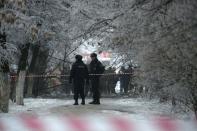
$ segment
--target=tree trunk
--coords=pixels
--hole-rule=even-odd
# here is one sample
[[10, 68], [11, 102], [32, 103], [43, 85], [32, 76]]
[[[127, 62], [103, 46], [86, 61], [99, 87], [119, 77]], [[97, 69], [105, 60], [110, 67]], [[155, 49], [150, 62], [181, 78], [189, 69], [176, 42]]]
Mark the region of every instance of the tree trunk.
[[8, 113], [9, 109], [9, 103], [10, 89], [9, 82], [8, 73], [4, 73], [0, 72], [0, 112]]
[[[27, 97], [31, 97], [33, 92], [33, 77], [28, 77], [27, 80], [27, 86], [28, 84], [27, 91]], [[27, 75], [32, 76], [34, 74], [29, 74]]]
[[[45, 49], [41, 50], [40, 50], [38, 58], [36, 62], [35, 72], [33, 72], [37, 74], [35, 75], [45, 75], [45, 71], [47, 67], [47, 59], [49, 54], [49, 50], [47, 49], [43, 50]], [[45, 90], [46, 86], [45, 79], [47, 78], [43, 77], [36, 77], [35, 79], [34, 77], [33, 90], [33, 94], [36, 98], [39, 94], [40, 95], [41, 92]]]
[[20, 71], [19, 75], [18, 82], [16, 89], [16, 103], [19, 105], [24, 105], [23, 97], [24, 95], [24, 87], [25, 81], [26, 71]]
[[13, 76], [11, 77], [10, 78], [10, 98], [12, 101], [13, 102], [17, 101], [16, 100], [16, 87], [17, 81], [18, 77], [17, 79], [17, 74], [12, 72], [11, 71], [10, 76]]
[[[10, 91], [9, 80], [8, 73], [10, 72], [9, 67], [9, 63], [6, 58], [3, 57], [5, 56], [1, 56], [0, 61], [1, 59], [0, 64], [0, 112], [5, 112], [6, 114], [9, 110], [9, 101]], [[1, 48], [5, 50], [5, 51], [7, 50], [6, 43], [6, 35], [4, 31], [2, 35], [0, 32], [0, 44]], [[0, 8], [4, 6], [4, 1], [2, 4], [1, 2]], [[0, 29], [1, 27], [1, 21], [0, 23]]]
[[28, 57], [29, 51], [30, 43], [28, 43], [24, 45], [21, 48], [21, 56], [19, 61], [18, 68], [19, 76], [17, 85], [16, 90], [16, 103], [19, 105], [24, 105], [23, 99], [24, 97], [24, 90], [25, 84], [26, 70]]
[[[32, 53], [32, 57], [29, 68], [28, 69], [28, 75], [31, 76], [35, 74], [36, 74], [36, 61], [37, 61], [40, 50], [40, 46], [39, 45], [35, 45], [34, 47], [33, 45]], [[36, 96], [35, 91], [34, 87], [33, 89], [34, 83], [34, 82], [36, 79], [37, 78], [30, 77], [28, 78], [27, 79], [27, 96]]]

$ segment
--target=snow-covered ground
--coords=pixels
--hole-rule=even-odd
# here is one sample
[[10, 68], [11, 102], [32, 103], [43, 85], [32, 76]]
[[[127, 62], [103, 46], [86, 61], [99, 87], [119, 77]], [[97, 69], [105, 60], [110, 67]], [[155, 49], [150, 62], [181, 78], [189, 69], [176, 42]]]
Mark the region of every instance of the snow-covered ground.
[[[142, 119], [154, 116], [166, 116], [177, 119], [189, 119], [190, 115], [186, 113], [174, 113], [171, 106], [167, 103], [163, 104], [158, 103], [158, 101], [154, 100], [152, 100], [152, 101], [139, 98], [138, 99], [130, 98], [105, 98], [101, 99], [101, 105], [92, 105], [88, 104], [84, 105], [80, 105], [76, 106], [72, 105], [74, 101], [71, 99], [52, 99], [32, 98], [28, 98], [24, 100], [25, 105], [24, 106], [20, 106], [10, 102], [10, 110], [8, 114], [5, 114], [1, 113], [0, 116], [5, 115], [13, 115], [22, 113], [33, 114], [44, 116], [49, 115], [91, 115], [93, 114], [103, 116], [127, 116], [132, 117], [138, 119]], [[87, 103], [91, 101], [90, 99], [87, 99], [86, 102]]]

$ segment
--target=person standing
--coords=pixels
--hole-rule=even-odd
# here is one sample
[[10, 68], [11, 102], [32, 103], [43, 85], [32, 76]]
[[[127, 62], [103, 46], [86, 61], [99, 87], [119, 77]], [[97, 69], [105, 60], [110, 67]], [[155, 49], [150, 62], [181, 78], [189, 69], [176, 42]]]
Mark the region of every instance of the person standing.
[[128, 88], [130, 80], [130, 76], [129, 71], [127, 68], [126, 70], [124, 66], [122, 66], [120, 72], [120, 92], [121, 94], [125, 94], [125, 96], [128, 92]]
[[126, 67], [125, 71], [124, 74], [125, 72], [124, 77], [125, 85], [124, 90], [124, 94], [127, 95], [128, 93], [129, 86], [130, 80], [130, 75], [131, 77], [130, 72], [130, 71], [129, 67]]
[[86, 81], [86, 84], [89, 84], [89, 80], [88, 69], [87, 67], [82, 60], [82, 56], [80, 55], [76, 55], [75, 57], [76, 61], [72, 66], [70, 73], [69, 83], [73, 83], [74, 89], [74, 98], [75, 102], [74, 105], [78, 105], [78, 99], [79, 95], [81, 96], [82, 100], [81, 104], [84, 105], [85, 105], [85, 100], [84, 85]]
[[91, 57], [90, 70], [90, 74], [94, 74], [90, 76], [91, 80], [92, 88], [93, 97], [93, 101], [88, 104], [100, 104], [100, 98], [99, 83], [99, 79], [101, 75], [98, 74], [102, 74], [105, 70], [105, 69], [101, 62], [97, 59], [97, 54], [95, 53], [93, 53], [89, 56]]

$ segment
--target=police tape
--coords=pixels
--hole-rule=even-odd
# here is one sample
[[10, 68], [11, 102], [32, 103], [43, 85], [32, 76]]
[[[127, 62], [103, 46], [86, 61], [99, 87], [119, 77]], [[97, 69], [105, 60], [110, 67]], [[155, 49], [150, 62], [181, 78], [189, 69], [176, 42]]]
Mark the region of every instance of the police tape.
[[[30, 78], [42, 78], [57, 77], [68, 77], [71, 75], [63, 75], [59, 74], [56, 74], [52, 75], [28, 75], [23, 77]], [[117, 73], [119, 74], [115, 73], [106, 73], [102, 74], [89, 74], [89, 76], [114, 76], [129, 75], [133, 75], [133, 73]], [[12, 75], [9, 77], [14, 78], [18, 78], [18, 76], [16, 75]]]
[[197, 122], [193, 121], [188, 121], [174, 120], [167, 118], [159, 118], [148, 120], [138, 120], [129, 118], [119, 117], [103, 117], [99, 116], [71, 117], [66, 117], [60, 116], [62, 117], [54, 116], [44, 116], [40, 117], [30, 116], [22, 115], [24, 116], [1, 117], [0, 120], [0, 131], [197, 131]]

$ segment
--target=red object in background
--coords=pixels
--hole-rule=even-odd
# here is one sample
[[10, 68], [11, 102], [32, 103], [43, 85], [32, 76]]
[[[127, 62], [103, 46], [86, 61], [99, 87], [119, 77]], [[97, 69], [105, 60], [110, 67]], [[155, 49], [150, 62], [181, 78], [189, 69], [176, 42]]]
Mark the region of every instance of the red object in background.
[[110, 57], [110, 53], [106, 52], [103, 52], [99, 55], [104, 58], [109, 58]]

